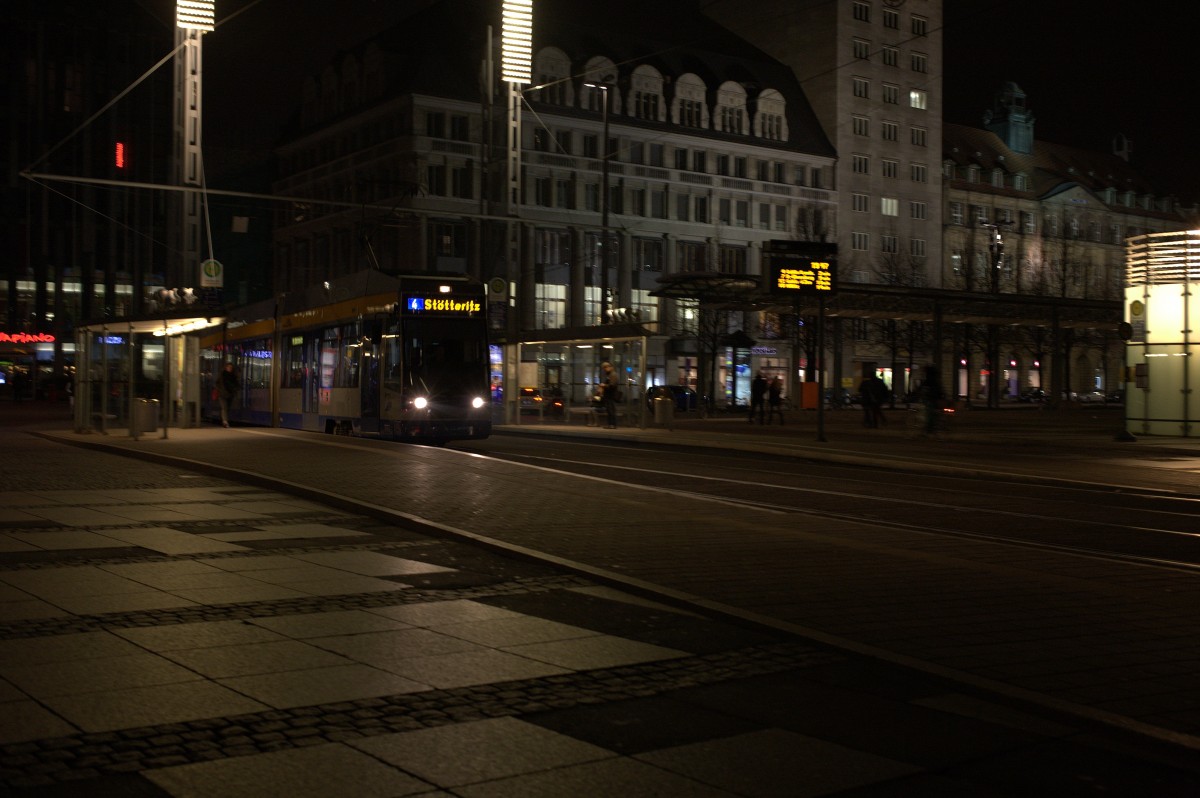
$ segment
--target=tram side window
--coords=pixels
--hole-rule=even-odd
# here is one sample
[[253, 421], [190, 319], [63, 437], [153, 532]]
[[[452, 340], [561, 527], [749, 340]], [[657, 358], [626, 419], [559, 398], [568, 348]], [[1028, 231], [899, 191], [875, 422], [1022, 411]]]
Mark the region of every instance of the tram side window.
[[321, 352], [321, 388], [358, 388], [361, 344], [361, 337], [353, 327], [327, 329], [322, 339]]
[[284, 359], [281, 377], [281, 388], [302, 388], [308, 368], [304, 356], [304, 346], [303, 341], [299, 339], [286, 347], [283, 355]]
[[397, 334], [385, 334], [383, 338], [382, 352], [384, 371], [384, 382], [385, 388], [395, 391], [401, 391], [403, 384], [403, 377], [401, 372], [402, 364], [402, 341]]
[[243, 351], [243, 381], [246, 388], [259, 389], [265, 389], [270, 387], [271, 371], [271, 355], [270, 342], [265, 339], [250, 342]]

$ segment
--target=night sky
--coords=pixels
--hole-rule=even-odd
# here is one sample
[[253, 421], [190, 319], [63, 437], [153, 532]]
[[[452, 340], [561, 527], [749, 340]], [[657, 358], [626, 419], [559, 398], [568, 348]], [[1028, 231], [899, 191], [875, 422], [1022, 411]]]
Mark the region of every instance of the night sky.
[[[1123, 133], [1133, 141], [1133, 164], [1164, 191], [1190, 201], [1200, 199], [1200, 160], [1191, 141], [1200, 89], [1194, 51], [1186, 43], [1200, 24], [1200, 3], [1144, 4], [1098, 0], [945, 0], [945, 121], [979, 127], [997, 89], [1008, 80], [1020, 85], [1036, 118], [1037, 139], [1109, 152], [1114, 134]], [[303, 76], [321, 68], [336, 53], [401, 20], [427, 0], [218, 0], [218, 30], [205, 38], [205, 140], [208, 147], [268, 148], [299, 104]]]

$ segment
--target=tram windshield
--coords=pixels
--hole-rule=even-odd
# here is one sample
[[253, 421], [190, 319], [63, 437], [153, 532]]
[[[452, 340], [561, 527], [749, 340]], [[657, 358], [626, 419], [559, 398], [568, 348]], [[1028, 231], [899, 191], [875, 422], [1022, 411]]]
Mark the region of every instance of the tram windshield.
[[454, 394], [471, 391], [485, 391], [487, 382], [488, 349], [482, 324], [464, 323], [464, 319], [426, 317], [403, 319], [401, 340], [391, 339], [389, 343], [400, 348], [400, 352], [388, 352], [388, 362], [393, 365], [387, 381], [404, 389], [416, 389], [433, 394]]

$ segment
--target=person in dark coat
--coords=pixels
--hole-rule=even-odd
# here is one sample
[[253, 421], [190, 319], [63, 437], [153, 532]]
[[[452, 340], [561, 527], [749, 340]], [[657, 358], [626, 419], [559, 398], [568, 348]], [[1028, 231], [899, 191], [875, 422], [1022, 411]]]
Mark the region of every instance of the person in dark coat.
[[220, 405], [222, 427], [229, 427], [229, 410], [233, 399], [237, 396], [238, 388], [238, 380], [232, 363], [226, 363], [218, 377], [216, 388]]
[[760, 424], [763, 424], [765, 420], [765, 406], [766, 396], [768, 392], [768, 382], [761, 371], [756, 374], [751, 384], [751, 401], [748, 422], [753, 423], [756, 416]]
[[784, 425], [784, 418], [782, 412], [782, 396], [783, 382], [781, 378], [777, 376], [771, 380], [768, 390], [768, 415], [767, 422], [769, 425], [777, 413], [780, 425]]

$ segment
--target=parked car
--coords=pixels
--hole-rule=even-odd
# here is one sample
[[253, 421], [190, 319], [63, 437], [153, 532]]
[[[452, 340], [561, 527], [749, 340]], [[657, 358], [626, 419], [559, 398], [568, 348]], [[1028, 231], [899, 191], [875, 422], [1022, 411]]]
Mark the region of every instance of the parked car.
[[521, 414], [539, 414], [545, 416], [562, 415], [564, 406], [561, 396], [556, 392], [544, 397], [540, 390], [532, 387], [522, 387], [519, 394], [519, 405]]
[[647, 407], [652, 408], [654, 399], [666, 394], [675, 399], [675, 412], [684, 412], [695, 410], [698, 405], [698, 397], [696, 391], [688, 387], [676, 385], [660, 385], [651, 387], [646, 394]]
[[1077, 397], [1079, 402], [1088, 403], [1104, 403], [1106, 400], [1105, 394], [1100, 391], [1087, 392], [1079, 393]]
[[1040, 403], [1046, 401], [1046, 393], [1044, 389], [1038, 388], [1032, 388], [1024, 390], [1018, 397], [1018, 401], [1032, 403]]

